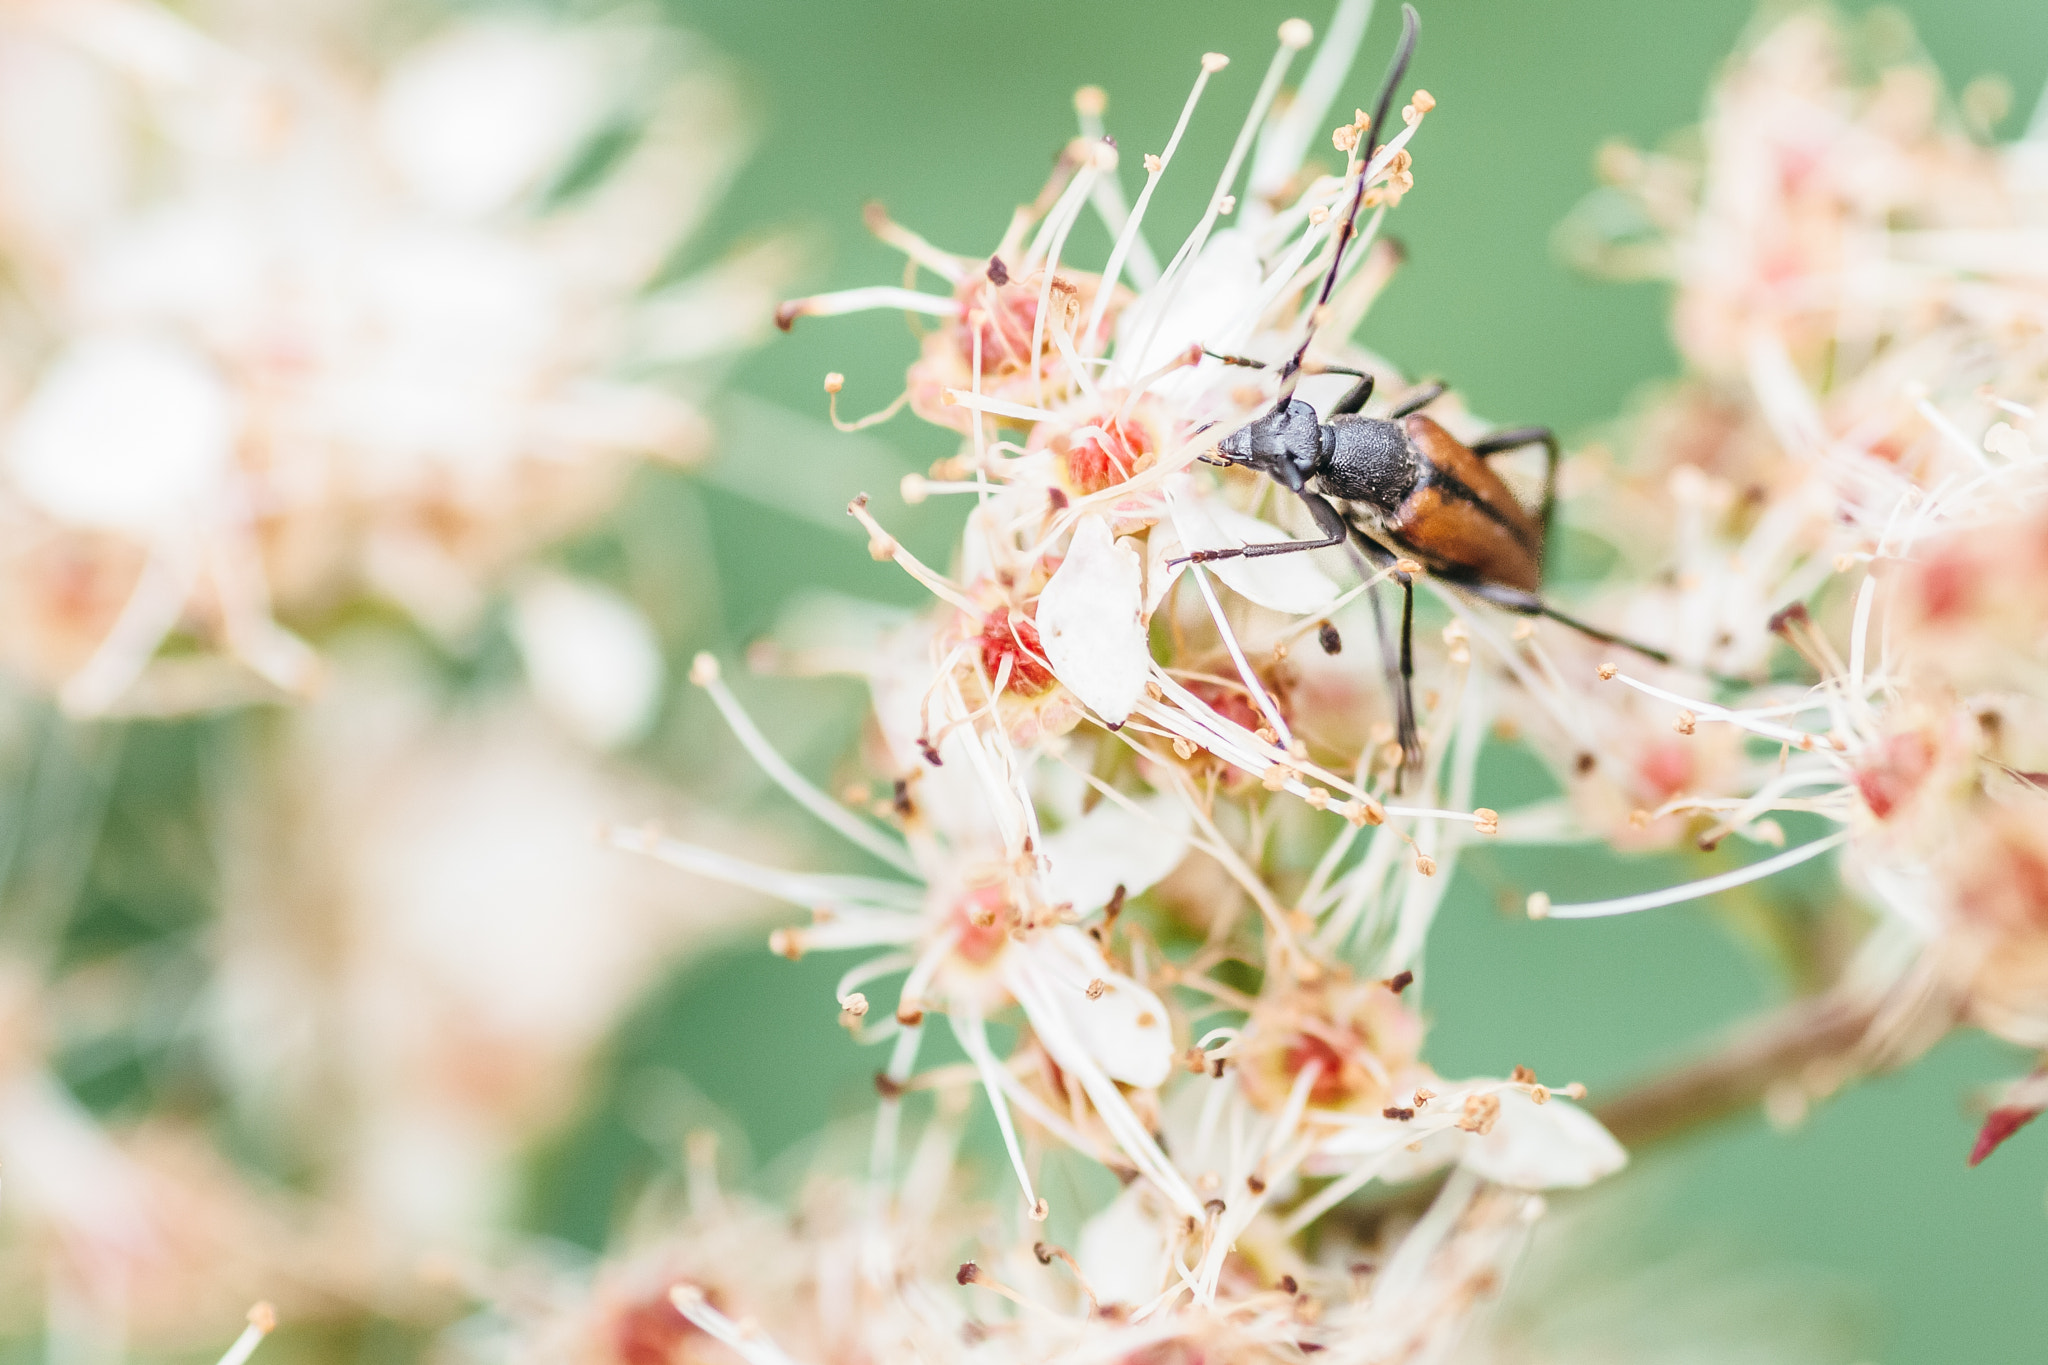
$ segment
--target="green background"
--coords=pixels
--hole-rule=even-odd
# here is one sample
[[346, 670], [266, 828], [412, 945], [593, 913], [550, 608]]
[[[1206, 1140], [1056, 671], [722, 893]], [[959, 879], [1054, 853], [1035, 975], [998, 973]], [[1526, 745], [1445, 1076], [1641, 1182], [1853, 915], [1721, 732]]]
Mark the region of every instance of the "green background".
[[[902, 259], [863, 234], [858, 210], [869, 198], [946, 248], [986, 252], [1074, 129], [1072, 90], [1101, 84], [1133, 189], [1139, 152], [1159, 149], [1205, 50], [1229, 53], [1147, 221], [1162, 257], [1197, 213], [1286, 16], [1326, 23], [1329, 11], [1234, 3], [817, 3], [751, 0], [667, 7], [732, 63], [751, 101], [760, 144], [698, 251], [707, 256], [773, 229], [805, 233], [804, 291], [897, 281]], [[1866, 1083], [1786, 1136], [1752, 1118], [1653, 1153], [1599, 1202], [1571, 1263], [1677, 1258], [1594, 1331], [1610, 1342], [1728, 1342], [1712, 1358], [2031, 1361], [2048, 1357], [2048, 1134], [2028, 1133], [1976, 1172], [1965, 1169], [1976, 1089], [2025, 1068], [2024, 1055], [1973, 1034], [1953, 1039], [1907, 1073]], [[1549, 234], [1592, 183], [1592, 152], [1609, 136], [1652, 144], [1696, 120], [1709, 79], [1753, 17], [1748, 4], [1444, 0], [1427, 6], [1412, 79], [1440, 101], [1416, 146], [1418, 185], [1393, 222], [1412, 256], [1359, 337], [1411, 370], [1449, 376], [1493, 419], [1584, 432], [1675, 367], [1662, 286], [1588, 282], [1556, 262]], [[1431, 1059], [1448, 1074], [1496, 1072], [1517, 1061], [1603, 1090], [1690, 1052], [1743, 1012], [1784, 995], [1779, 973], [1710, 907], [1692, 906], [1613, 922], [1532, 924], [1498, 912], [1498, 890], [1541, 881], [1546, 866], [1492, 857], [1467, 863], [1430, 946]], [[713, 548], [720, 582], [715, 644], [733, 650], [766, 629], [789, 600], [816, 584], [883, 600], [917, 601], [893, 567], [872, 563], [838, 509], [864, 487], [914, 544], [943, 554], [954, 513], [896, 505], [894, 476], [950, 451], [951, 439], [905, 417], [860, 439], [822, 429], [821, 375], [844, 371], [850, 412], [879, 407], [898, 390], [915, 342], [894, 314], [805, 321], [736, 367], [716, 466], [688, 489], [645, 484], [643, 510], [666, 499]], [[762, 1180], [798, 1167], [820, 1125], [860, 1113], [877, 1058], [835, 1027], [828, 991], [844, 960], [780, 961], [750, 934], [650, 999], [608, 1058], [595, 1112], [539, 1163], [534, 1220], [574, 1240], [595, 1241], [628, 1188], [673, 1159], [663, 1125], [647, 1123], [634, 1096], [669, 1084], [729, 1117]], [[1954, 88], [1985, 71], [2002, 73], [2019, 93], [2001, 134], [2018, 132], [2048, 71], [2048, 7], [2037, 0], [1924, 1], [1903, 7]], [[820, 776], [840, 757], [855, 697], [831, 690], [757, 687], [779, 735]], [[1398, 10], [1382, 2], [1341, 107], [1366, 101], [1391, 45]], [[650, 760], [702, 766], [717, 732], [681, 716]], [[1067, 258], [1099, 261], [1107, 241], [1089, 217]]]

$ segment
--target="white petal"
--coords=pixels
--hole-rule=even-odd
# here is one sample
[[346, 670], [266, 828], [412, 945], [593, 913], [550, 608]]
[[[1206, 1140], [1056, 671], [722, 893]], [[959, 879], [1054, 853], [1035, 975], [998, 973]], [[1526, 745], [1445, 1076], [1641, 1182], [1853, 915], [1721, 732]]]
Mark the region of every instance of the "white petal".
[[1114, 542], [1106, 519], [1093, 515], [1079, 522], [1064, 560], [1039, 597], [1036, 622], [1046, 655], [1056, 677], [1106, 722], [1117, 725], [1127, 718], [1143, 690], [1151, 662], [1142, 614], [1143, 602], [1140, 565], [1134, 552]]
[[645, 732], [661, 696], [665, 668], [658, 640], [644, 616], [626, 598], [597, 585], [551, 574], [524, 585], [516, 595], [513, 630], [536, 699], [581, 738], [600, 749], [631, 742]]
[[[1058, 926], [1005, 954], [1006, 970], [1030, 971], [1041, 989], [1032, 993], [1058, 1009], [1068, 1032], [1110, 1079], [1147, 1088], [1161, 1085], [1171, 1072], [1173, 1055], [1168, 1016], [1157, 995], [1110, 967], [1092, 940], [1075, 926]], [[1097, 980], [1105, 987], [1097, 998], [1090, 999], [1086, 991]]]
[[[1308, 551], [1255, 559], [1239, 558], [1217, 561], [1207, 566], [1232, 589], [1254, 603], [1289, 614], [1309, 614], [1325, 609], [1339, 593], [1336, 584], [1314, 563], [1318, 552]], [[1177, 498], [1172, 505], [1175, 525], [1184, 549], [1224, 549], [1249, 544], [1277, 543], [1297, 538], [1279, 528], [1238, 511], [1211, 497]]]
[[140, 338], [98, 338], [79, 343], [59, 357], [42, 378], [11, 434], [7, 452], [9, 466], [23, 494], [46, 513], [78, 525], [133, 530], [151, 529], [192, 516], [206, 503], [228, 468], [239, 422], [232, 399], [219, 375], [193, 352], [171, 343]]
[[1461, 1164], [1490, 1181], [1523, 1189], [1573, 1188], [1588, 1185], [1624, 1167], [1628, 1154], [1594, 1117], [1566, 1100], [1554, 1097], [1539, 1106], [1520, 1090], [1500, 1091], [1501, 1111], [1493, 1129], [1484, 1136], [1468, 1136]]
[[1046, 837], [1040, 848], [1050, 863], [1043, 879], [1049, 901], [1070, 903], [1083, 913], [1105, 904], [1119, 884], [1132, 896], [1153, 886], [1175, 868], [1187, 852], [1190, 815], [1183, 802], [1171, 796], [1157, 795], [1138, 802], [1136, 811], [1105, 799], [1086, 815]]
[[[1156, 291], [1150, 291], [1121, 314], [1115, 352], [1116, 369], [1125, 379], [1145, 375], [1195, 344], [1228, 348], [1240, 339], [1225, 334], [1225, 328], [1240, 320], [1259, 291], [1263, 274], [1257, 247], [1251, 234], [1227, 228], [1214, 234], [1178, 282], [1165, 282], [1173, 296], [1163, 316], [1158, 313]], [[1172, 399], [1182, 387], [1198, 389], [1214, 386], [1209, 375], [1185, 368], [1155, 383], [1152, 390]]]
[[1164, 1284], [1169, 1252], [1165, 1229], [1174, 1215], [1144, 1182], [1134, 1183], [1082, 1227], [1075, 1256], [1091, 1288], [1103, 1304], [1139, 1305], [1151, 1300]]

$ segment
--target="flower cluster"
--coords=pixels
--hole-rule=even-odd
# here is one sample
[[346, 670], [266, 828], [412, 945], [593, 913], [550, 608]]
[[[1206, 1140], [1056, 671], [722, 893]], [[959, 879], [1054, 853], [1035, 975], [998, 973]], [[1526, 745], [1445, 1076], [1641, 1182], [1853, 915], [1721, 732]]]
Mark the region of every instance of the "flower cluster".
[[[1400, 400], [1392, 367], [1344, 344], [1395, 264], [1380, 224], [1415, 184], [1411, 145], [1435, 101], [1418, 89], [1377, 129], [1364, 111], [1329, 131], [1326, 115], [1350, 68], [1366, 6], [1346, 3], [1291, 101], [1275, 100], [1311, 29], [1289, 20], [1201, 218], [1162, 267], [1145, 239], [1153, 193], [1225, 58], [1211, 54], [1134, 203], [1124, 200], [1099, 91], [1081, 92], [1082, 134], [989, 252], [949, 253], [875, 212], [870, 224], [944, 288], [864, 288], [785, 304], [781, 322], [880, 307], [936, 317], [906, 384], [913, 412], [964, 433], [960, 452], [902, 484], [907, 501], [954, 496], [969, 508], [951, 565], [927, 565], [898, 540], [865, 494], [851, 503], [873, 552], [929, 588], [934, 604], [848, 653], [786, 639], [754, 656], [785, 671], [850, 667], [867, 681], [874, 714], [867, 778], [835, 796], [806, 779], [773, 749], [709, 654], [691, 672], [768, 775], [873, 862], [876, 873], [819, 875], [768, 868], [646, 828], [615, 829], [613, 844], [807, 909], [771, 942], [784, 955], [860, 950], [833, 1002], [858, 1041], [888, 1046], [865, 1190], [838, 1191], [772, 1263], [716, 1250], [755, 1217], [707, 1196], [678, 1240], [621, 1272], [570, 1330], [605, 1359], [660, 1361], [701, 1332], [759, 1362], [885, 1358], [1285, 1358], [1310, 1347], [1358, 1362], [1432, 1359], [1492, 1290], [1551, 1188], [1587, 1185], [1624, 1164], [1622, 1148], [1575, 1100], [1505, 1058], [1498, 1078], [1440, 1077], [1421, 1060], [1423, 941], [1462, 847], [1501, 828], [1471, 790], [1499, 688], [1461, 611], [1417, 662], [1421, 763], [1402, 750], [1387, 685], [1377, 588], [1422, 566], [1364, 561], [1346, 589], [1338, 556], [1190, 557], [1303, 536], [1309, 511], [1268, 478], [1201, 458], [1272, 405], [1281, 383], [1324, 409], [1354, 381], [1329, 367], [1363, 364]], [[981, 1089], [1001, 1131], [1021, 1199], [966, 1219], [947, 1196], [962, 1086]], [[1035, 1171], [1052, 1147], [1091, 1157], [1126, 1182], [1122, 1195], [1087, 1216], [1072, 1250], [1046, 1242]], [[1451, 1172], [1422, 1219], [1333, 1223], [1328, 1215], [1365, 1186]], [[1064, 259], [1071, 229], [1092, 207], [1115, 241], [1099, 273]], [[929, 1090], [938, 1106], [908, 1160], [899, 1149], [909, 1100]], [[940, 1018], [967, 1065], [919, 1067]], [[1468, 438], [1482, 428], [1446, 400], [1432, 417]], [[988, 1024], [1002, 1014], [1020, 1021], [1015, 1044], [1001, 1049]], [[1301, 374], [1284, 363], [1314, 333]], [[893, 1009], [872, 998], [893, 977]]]
[[[1876, 919], [1843, 973], [1842, 988], [1872, 1016], [1857, 1066], [1910, 1057], [1954, 1022], [1972, 1022], [2025, 1047], [2048, 1047], [2048, 625], [2036, 586], [2048, 564], [2048, 470], [2033, 431], [2048, 390], [2048, 296], [2037, 264], [2048, 213], [2048, 128], [2001, 148], [1966, 129], [1976, 90], [1955, 109], [1923, 58], [1858, 48], [1834, 19], [1813, 12], [1778, 23], [1737, 57], [1713, 95], [1697, 154], [1611, 149], [1602, 159], [1610, 182], [1566, 224], [1564, 240], [1593, 265], [1616, 272], [1662, 274], [1677, 283], [1676, 336], [1690, 370], [1639, 419], [1629, 462], [1592, 495], [1642, 539], [1624, 550], [1644, 572], [1613, 580], [1612, 609], [1697, 669], [1740, 675], [1713, 692], [1701, 674], [1655, 676], [1622, 659], [1601, 666], [1636, 725], [1603, 731], [1625, 770], [1669, 775], [1631, 791], [1634, 824], [1711, 848], [1729, 836], [1784, 846], [1790, 820], [1813, 837], [1745, 869], [1661, 894], [1577, 907], [1535, 906], [1550, 913], [1609, 914], [1690, 897], [1839, 849], [1844, 882]], [[2014, 1129], [2013, 1111], [2037, 1112], [2038, 1082], [2020, 1084], [1993, 1115], [1977, 1158]], [[1763, 683], [1776, 644], [1780, 671], [1800, 682]]]
[[0, 252], [9, 286], [0, 304], [0, 526], [0, 653], [9, 667], [57, 690], [70, 712], [179, 711], [310, 690], [320, 666], [305, 637], [365, 593], [396, 603], [436, 631], [463, 629], [516, 555], [602, 512], [635, 460], [688, 460], [701, 448], [705, 423], [663, 377], [684, 363], [743, 341], [779, 270], [772, 247], [675, 283], [663, 267], [735, 164], [734, 113], [721, 83], [647, 26], [469, 19], [400, 52], [371, 51], [369, 32], [335, 43], [324, 9], [200, 25], [142, 0], [100, 4], [10, 6], [0, 21]]

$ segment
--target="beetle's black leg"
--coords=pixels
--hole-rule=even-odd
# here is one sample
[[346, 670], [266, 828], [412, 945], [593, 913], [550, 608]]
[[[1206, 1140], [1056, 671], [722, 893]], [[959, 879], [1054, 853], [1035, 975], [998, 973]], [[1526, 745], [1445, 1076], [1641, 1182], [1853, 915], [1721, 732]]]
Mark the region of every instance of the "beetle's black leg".
[[1545, 602], [1540, 596], [1522, 589], [1478, 581], [1460, 581], [1459, 586], [1474, 595], [1521, 615], [1547, 617], [1599, 641], [1624, 647], [1660, 663], [1671, 664], [1671, 656], [1665, 651], [1608, 631], [1569, 615]]
[[1389, 413], [1390, 420], [1399, 420], [1422, 410], [1444, 393], [1447, 386], [1439, 381], [1423, 385], [1412, 391]]
[[[1403, 773], [1420, 771], [1422, 755], [1413, 702], [1412, 679], [1413, 581], [1410, 575], [1403, 573], [1394, 575], [1403, 588], [1403, 608], [1398, 641], [1388, 624], [1376, 586], [1369, 594], [1396, 716], [1396, 728], [1403, 759], [1395, 774], [1394, 791], [1399, 795]], [[1394, 555], [1362, 533], [1354, 533], [1354, 541], [1374, 569], [1384, 569], [1396, 561]]]
[[[1330, 373], [1354, 376], [1361, 380], [1330, 411], [1329, 416], [1356, 414], [1360, 412], [1373, 391], [1375, 377], [1366, 372], [1345, 366], [1324, 365], [1318, 367], [1313, 373]], [[1228, 365], [1263, 369], [1268, 367], [1266, 363], [1255, 359], [1205, 349], [1204, 354]]]
[[1557, 439], [1549, 427], [1531, 426], [1492, 434], [1473, 443], [1468, 448], [1475, 454], [1483, 457], [1533, 444], [1541, 444], [1545, 451], [1545, 470], [1542, 503], [1539, 519], [1543, 535], [1543, 550], [1541, 561], [1547, 568], [1547, 555], [1550, 547], [1560, 454]]
[[1186, 562], [1202, 563], [1237, 557], [1256, 558], [1327, 548], [1343, 544], [1348, 534], [1348, 525], [1336, 508], [1320, 495], [1304, 491], [1298, 495], [1308, 507], [1325, 537], [1319, 540], [1294, 540], [1265, 543], [1254, 543], [1236, 547], [1194, 551], [1187, 555], [1169, 561], [1169, 567]]
[[1326, 414], [1326, 418], [1360, 413], [1372, 394], [1376, 378], [1368, 373], [1333, 366], [1324, 368], [1324, 372], [1358, 375], [1360, 381]]

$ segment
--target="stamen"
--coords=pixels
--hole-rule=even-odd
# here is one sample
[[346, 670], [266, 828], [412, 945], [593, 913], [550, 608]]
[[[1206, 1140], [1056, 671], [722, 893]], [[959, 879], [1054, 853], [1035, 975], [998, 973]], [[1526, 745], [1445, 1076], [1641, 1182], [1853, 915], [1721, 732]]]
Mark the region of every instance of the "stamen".
[[716, 657], [706, 652], [697, 654], [690, 671], [690, 679], [709, 694], [733, 732], [766, 775], [808, 811], [852, 842], [905, 874], [919, 876], [918, 868], [903, 845], [847, 810], [799, 774], [762, 734], [723, 681]]
[[1198, 563], [1189, 565], [1191, 573], [1218, 629], [1225, 646], [1249, 692], [1280, 740], [1280, 746], [1283, 750], [1292, 748], [1293, 736], [1281, 714], [1249, 665], [1222, 611], [1202, 566]]
[[942, 390], [942, 405], [966, 407], [979, 414], [1011, 417], [1020, 420], [1034, 422], [1054, 419], [1058, 415], [1047, 409], [951, 388]]
[[[1820, 737], [1808, 732], [1755, 719], [1752, 714], [1733, 710], [1687, 697], [1642, 681], [1607, 665], [1600, 670], [1602, 677], [1617, 680], [1638, 691], [1682, 707], [1681, 720], [1688, 715], [1695, 721], [1724, 721], [1755, 734], [1803, 748], [1811, 747]], [[1690, 733], [1690, 729], [1681, 729], [1681, 733]]]
[[[823, 907], [850, 915], [839, 927], [857, 927], [857, 935], [843, 944], [904, 942], [916, 936], [914, 912], [922, 889], [878, 879], [847, 878], [795, 873], [759, 865], [713, 850], [662, 836], [640, 827], [612, 827], [603, 833], [604, 842], [623, 851], [639, 853], [691, 873], [759, 892], [802, 908]], [[905, 917], [908, 938], [888, 924], [898, 915]], [[874, 919], [878, 911], [886, 914], [888, 919]], [[809, 933], [831, 926], [815, 926]]]
[[669, 1290], [669, 1301], [686, 1319], [709, 1335], [738, 1352], [749, 1365], [799, 1365], [796, 1361], [751, 1324], [744, 1325], [737, 1323], [709, 1304], [702, 1290], [693, 1285], [679, 1284]]
[[1341, 0], [1324, 39], [1287, 110], [1266, 126], [1260, 138], [1248, 179], [1248, 193], [1265, 199], [1282, 190], [1299, 169], [1310, 146], [1322, 128], [1330, 106], [1348, 76], [1374, 10], [1372, 0]]
[[788, 331], [798, 318], [809, 316], [832, 316], [877, 309], [895, 309], [941, 317], [957, 317], [960, 310], [959, 302], [950, 297], [933, 295], [898, 286], [867, 286], [848, 290], [811, 296], [785, 302], [776, 308], [775, 321], [780, 330]]
[[1251, 141], [1273, 100], [1288, 67], [1299, 48], [1291, 44], [1300, 33], [1283, 24], [1280, 45], [1272, 59], [1211, 196], [1205, 213], [1169, 264], [1162, 282], [1151, 293], [1160, 295], [1150, 309], [1150, 324], [1137, 354], [1141, 358], [1150, 354], [1159, 332], [1190, 272], [1191, 263], [1198, 257], [1223, 209]]
[[[871, 1147], [869, 1170], [870, 1184], [878, 1200], [884, 1197], [894, 1175], [901, 1120], [901, 1101], [893, 1096], [878, 1100], [875, 1127]], [[899, 1089], [906, 1083], [913, 1072], [922, 1034], [922, 1027], [906, 1027], [898, 1034], [884, 1075]]]
[[871, 201], [863, 208], [863, 220], [869, 231], [884, 243], [902, 252], [913, 261], [956, 286], [966, 279], [974, 267], [965, 259], [936, 247], [921, 235], [891, 220], [882, 205]]
[[1532, 918], [1578, 919], [1612, 916], [1683, 903], [1765, 878], [1819, 856], [1848, 841], [1851, 831], [1844, 829], [1786, 852], [1728, 873], [1660, 890], [1598, 902], [1556, 905], [1542, 892], [1531, 895], [1529, 909]]
[[844, 376], [833, 371], [825, 377], [824, 388], [828, 395], [828, 412], [833, 426], [839, 431], [851, 433], [861, 431], [890, 420], [908, 402], [910, 395], [907, 388], [885, 408], [852, 422], [843, 421], [837, 412], [836, 399], [844, 384]]
[[893, 561], [942, 600], [969, 614], [978, 614], [979, 608], [964, 592], [943, 576], [927, 567], [885, 530], [867, 510], [867, 494], [860, 494], [848, 506], [848, 512], [870, 533], [869, 552], [875, 559]]
[[247, 1315], [247, 1325], [219, 1360], [218, 1365], [245, 1365], [259, 1345], [276, 1328], [276, 1314], [269, 1302], [259, 1302], [250, 1309]]
[[1117, 238], [1103, 273], [1096, 300], [1082, 334], [1083, 344], [1088, 345], [1096, 337], [1109, 300], [1118, 283], [1127, 258], [1135, 250], [1141, 223], [1159, 179], [1170, 162], [1211, 75], [1227, 66], [1227, 58], [1211, 53], [1203, 56], [1200, 74], [1184, 105], [1176, 125], [1163, 153], [1146, 159], [1147, 180], [1127, 221]]
[[991, 1051], [983, 1022], [978, 1014], [957, 1010], [946, 1016], [953, 1033], [980, 1073], [985, 1091], [992, 1107], [1008, 1154], [1034, 1220], [1042, 1220], [1044, 1203], [1035, 1193], [1004, 1094], [1000, 1064]]

